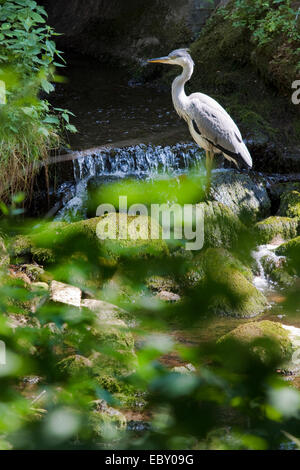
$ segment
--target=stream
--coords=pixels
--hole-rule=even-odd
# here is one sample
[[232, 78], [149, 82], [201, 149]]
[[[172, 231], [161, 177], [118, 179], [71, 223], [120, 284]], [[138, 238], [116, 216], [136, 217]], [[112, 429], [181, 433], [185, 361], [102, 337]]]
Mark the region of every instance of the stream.
[[[92, 64], [82, 59], [77, 59], [65, 70], [69, 82], [56, 85], [56, 91], [53, 104], [62, 108], [66, 107], [74, 112], [76, 116], [72, 122], [78, 127], [79, 133], [69, 136], [71, 149], [78, 150], [98, 147], [127, 139], [133, 142], [139, 139], [140, 143], [98, 152], [77, 159], [72, 162], [74, 178], [72, 184], [65, 182], [58, 188], [57, 193], [62, 199], [62, 206], [55, 216], [56, 220], [70, 221], [86, 218], [87, 210], [88, 188], [93, 182], [104, 184], [128, 178], [133, 178], [145, 180], [165, 177], [169, 175], [177, 176], [199, 166], [203, 160], [203, 152], [193, 143], [184, 123], [180, 120], [174, 111], [169, 90], [160, 90], [131, 81], [119, 70], [105, 68], [100, 64]], [[258, 319], [267, 319], [300, 328], [300, 309], [293, 315], [287, 315], [281, 304], [284, 297], [284, 291], [270, 281], [264, 271], [261, 260], [266, 254], [275, 258], [274, 245], [264, 245], [259, 247], [252, 253], [257, 266], [257, 272], [253, 281], [254, 285], [267, 296], [270, 306]], [[247, 320], [221, 317], [215, 319], [204, 327], [180, 330], [172, 326], [169, 333], [177, 342], [194, 347], [202, 341], [215, 340]], [[176, 356], [171, 355], [161, 359], [169, 367], [182, 365]], [[143, 414], [128, 411], [128, 417], [134, 423], [143, 421]], [[269, 175], [268, 181], [284, 180], [285, 176]], [[300, 380], [296, 377], [293, 382], [300, 388]]]

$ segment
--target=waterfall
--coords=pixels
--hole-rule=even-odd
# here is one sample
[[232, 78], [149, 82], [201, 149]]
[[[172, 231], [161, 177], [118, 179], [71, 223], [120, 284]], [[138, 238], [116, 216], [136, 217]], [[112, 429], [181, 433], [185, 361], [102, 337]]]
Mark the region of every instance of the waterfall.
[[251, 253], [256, 263], [258, 271], [258, 275], [253, 279], [253, 283], [259, 290], [264, 291], [273, 289], [273, 284], [266, 274], [263, 265], [262, 261], [264, 257], [267, 257], [276, 264], [285, 257], [281, 256], [277, 256], [274, 251], [278, 245], [262, 245], [258, 246], [256, 250]]
[[[90, 155], [79, 158], [73, 161], [75, 186], [68, 201], [58, 213], [55, 220], [72, 220], [75, 218], [84, 218], [86, 215], [86, 210], [88, 194], [87, 189], [88, 183], [90, 179], [98, 176], [107, 177], [111, 176], [121, 179], [127, 177], [132, 177], [145, 180], [157, 178], [161, 175], [167, 175], [176, 176], [188, 171], [190, 169], [199, 167], [203, 157], [203, 153], [199, 151], [198, 145], [192, 144], [177, 144], [173, 146], [155, 146], [142, 144], [125, 148], [118, 148], [106, 151], [96, 152]], [[59, 188], [58, 192], [62, 192]]]

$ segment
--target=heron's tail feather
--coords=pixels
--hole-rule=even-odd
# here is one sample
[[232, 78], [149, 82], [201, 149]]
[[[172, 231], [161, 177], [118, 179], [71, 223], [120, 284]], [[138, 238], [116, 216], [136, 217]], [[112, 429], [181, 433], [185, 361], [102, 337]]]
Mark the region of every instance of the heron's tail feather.
[[252, 158], [249, 151], [247, 147], [243, 142], [241, 145], [240, 152], [239, 152], [242, 158], [247, 165], [248, 165], [251, 169], [253, 165]]

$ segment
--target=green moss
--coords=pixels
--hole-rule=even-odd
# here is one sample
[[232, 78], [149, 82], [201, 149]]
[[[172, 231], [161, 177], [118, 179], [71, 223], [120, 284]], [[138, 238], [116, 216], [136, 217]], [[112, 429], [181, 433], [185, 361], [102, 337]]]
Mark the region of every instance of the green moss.
[[58, 364], [59, 369], [64, 373], [71, 375], [91, 374], [92, 372], [92, 362], [87, 358], [83, 356], [79, 355], [71, 355], [61, 360]]
[[173, 278], [169, 276], [152, 276], [146, 280], [146, 284], [148, 288], [155, 292], [165, 291], [177, 293], [181, 290], [179, 285], [177, 281]]
[[288, 259], [288, 265], [291, 270], [294, 270], [294, 273], [300, 273], [300, 236], [297, 237], [279, 246], [276, 250], [276, 254], [281, 256], [286, 256]]
[[103, 400], [98, 400], [92, 403], [93, 410], [90, 412], [89, 419], [91, 427], [96, 436], [101, 437], [105, 437], [113, 435], [118, 432], [125, 430], [127, 422], [125, 416], [119, 411], [113, 408], [108, 406]]
[[221, 247], [230, 248], [237, 245], [241, 236], [246, 233], [246, 229], [238, 217], [230, 208], [219, 202], [198, 203], [198, 206], [202, 208], [204, 212], [204, 247]]
[[266, 219], [260, 222], [255, 225], [255, 231], [257, 238], [258, 243], [263, 244], [269, 243], [277, 237], [287, 240], [296, 237], [298, 233], [299, 228], [299, 224], [298, 220], [288, 217], [284, 217], [274, 216]]
[[92, 329], [92, 333], [95, 337], [99, 345], [97, 352], [91, 355], [90, 359], [92, 362], [94, 371], [100, 378], [108, 375], [114, 377], [118, 377], [122, 375], [130, 373], [135, 369], [137, 360], [134, 348], [134, 339], [132, 333], [127, 329], [125, 323], [123, 327], [103, 322], [103, 324]]
[[[297, 77], [295, 70], [297, 63], [297, 57], [293, 53], [298, 48], [288, 42], [284, 44], [284, 35], [281, 36], [281, 41], [272, 43], [270, 47], [259, 47], [252, 37], [252, 33], [249, 28], [243, 26], [237, 27], [233, 26], [232, 14], [237, 4], [233, 1], [228, 3], [225, 9], [219, 8], [201, 31], [197, 39], [191, 46], [192, 55], [196, 65], [195, 73], [190, 86], [193, 91], [201, 91], [211, 95], [219, 101], [230, 113], [238, 123], [244, 136], [249, 136], [253, 140], [262, 144], [268, 141], [289, 143], [298, 141], [297, 126], [299, 122], [299, 116], [294, 106], [286, 107], [286, 94], [290, 95], [291, 84]], [[270, 87], [270, 83], [284, 92], [282, 96], [273, 92], [274, 88]], [[282, 116], [282, 109], [285, 109], [284, 120]], [[224, 12], [230, 13], [226, 19]]]
[[[293, 351], [293, 347], [287, 331], [278, 323], [266, 320], [263, 321], [246, 323], [239, 326], [234, 330], [220, 338], [218, 341], [221, 344], [234, 339], [245, 345], [251, 345], [251, 350], [254, 354], [259, 356], [262, 361], [268, 361], [277, 356], [282, 361], [288, 360], [290, 358]], [[260, 340], [265, 339], [270, 340], [265, 343], [256, 340]]]
[[214, 286], [214, 294], [212, 298], [210, 307], [215, 313], [229, 315], [239, 317], [251, 317], [260, 314], [267, 307], [267, 301], [263, 294], [255, 288], [245, 276], [249, 272], [247, 268], [242, 268], [240, 263], [233, 258], [226, 250], [218, 249], [208, 249], [204, 254], [202, 262], [208, 289]]
[[289, 191], [291, 192], [284, 193], [281, 197], [279, 212], [280, 215], [290, 217], [300, 217], [300, 192], [296, 191]]
[[[142, 257], [163, 256], [168, 254], [168, 248], [164, 240], [160, 239], [151, 239], [151, 218], [144, 216], [128, 216], [125, 214], [108, 214], [105, 216], [81, 221], [69, 224], [63, 223], [51, 223], [42, 228], [39, 232], [32, 235], [17, 237], [13, 240], [11, 251], [15, 259], [30, 261], [32, 260], [42, 264], [50, 264], [61, 258], [65, 257], [69, 259], [73, 255], [79, 256], [82, 244], [86, 241], [85, 246], [90, 245], [96, 255], [111, 258], [114, 262], [123, 257], [133, 256]], [[120, 230], [121, 224], [127, 223], [128, 228], [123, 240], [120, 234]], [[100, 239], [99, 232], [99, 224], [104, 227], [106, 239]], [[157, 231], [161, 236], [161, 228], [157, 224]]]
[[264, 269], [265, 274], [274, 282], [282, 286], [292, 286], [294, 283], [294, 279], [289, 272], [288, 266], [285, 258], [274, 259], [274, 256], [265, 255], [261, 260], [262, 265]]

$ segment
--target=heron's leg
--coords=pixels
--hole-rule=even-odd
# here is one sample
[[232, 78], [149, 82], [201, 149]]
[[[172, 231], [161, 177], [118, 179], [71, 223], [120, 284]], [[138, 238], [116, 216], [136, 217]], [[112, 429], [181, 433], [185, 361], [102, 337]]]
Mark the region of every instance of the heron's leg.
[[213, 161], [214, 154], [210, 151], [206, 151], [206, 172], [207, 176], [206, 191], [206, 197], [208, 198], [210, 194], [211, 186], [211, 176]]

